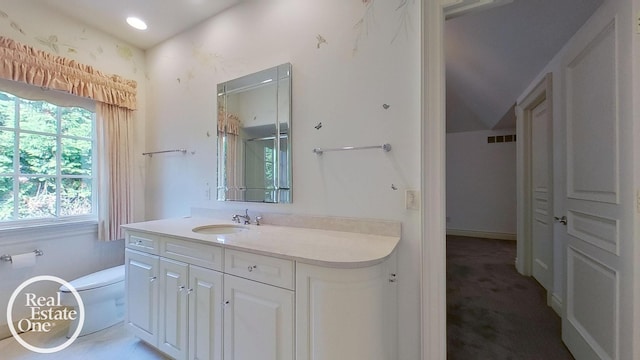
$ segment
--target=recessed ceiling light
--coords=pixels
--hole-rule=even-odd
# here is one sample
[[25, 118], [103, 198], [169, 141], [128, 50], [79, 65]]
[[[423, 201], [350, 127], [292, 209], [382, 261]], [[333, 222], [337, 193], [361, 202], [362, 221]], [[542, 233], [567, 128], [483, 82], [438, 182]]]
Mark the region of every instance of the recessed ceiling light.
[[126, 20], [129, 25], [139, 30], [146, 30], [147, 28], [147, 24], [142, 20], [136, 17], [128, 17]]

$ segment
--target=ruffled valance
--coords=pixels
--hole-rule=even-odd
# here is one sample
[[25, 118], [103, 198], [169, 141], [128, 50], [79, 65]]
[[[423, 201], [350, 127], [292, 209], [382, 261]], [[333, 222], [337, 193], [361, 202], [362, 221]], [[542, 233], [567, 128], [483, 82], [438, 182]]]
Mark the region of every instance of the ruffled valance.
[[78, 63], [73, 60], [58, 56], [18, 43], [11, 39], [0, 36], [0, 77], [10, 80], [22, 82], [41, 87], [64, 91], [77, 96], [88, 98], [104, 103], [132, 110], [136, 109], [137, 82], [125, 79], [117, 75], [106, 75], [90, 66]]
[[237, 115], [226, 113], [226, 115], [224, 111], [219, 111], [218, 116], [218, 133], [224, 133], [236, 135], [239, 135], [240, 121], [239, 117]]

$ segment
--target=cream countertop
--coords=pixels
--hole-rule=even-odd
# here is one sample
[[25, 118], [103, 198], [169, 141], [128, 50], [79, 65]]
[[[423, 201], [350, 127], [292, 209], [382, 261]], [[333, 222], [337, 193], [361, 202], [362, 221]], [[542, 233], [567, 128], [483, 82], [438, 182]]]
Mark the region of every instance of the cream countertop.
[[216, 224], [237, 224], [229, 220], [196, 217], [167, 219], [128, 224], [121, 226], [126, 230], [148, 233], [163, 236], [175, 237], [226, 248], [240, 250], [287, 259], [295, 260], [299, 262], [324, 266], [346, 268], [353, 268], [370, 266], [383, 261], [392, 253], [400, 240], [400, 236], [383, 236], [349, 232], [269, 225], [244, 225], [249, 229], [240, 232], [229, 234], [202, 234], [191, 231], [197, 227]]

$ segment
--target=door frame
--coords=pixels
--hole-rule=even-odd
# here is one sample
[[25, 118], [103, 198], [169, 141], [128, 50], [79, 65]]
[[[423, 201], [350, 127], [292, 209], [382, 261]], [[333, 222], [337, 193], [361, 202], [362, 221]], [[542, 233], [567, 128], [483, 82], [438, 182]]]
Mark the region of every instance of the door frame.
[[446, 359], [446, 214], [446, 170], [445, 166], [446, 140], [445, 73], [444, 34], [444, 25], [445, 17], [450, 18], [456, 16], [456, 9], [464, 9], [464, 13], [510, 2], [509, 0], [420, 0], [421, 8], [420, 31], [422, 35], [421, 62], [421, 188], [423, 192], [421, 199], [421, 256], [420, 260], [421, 348], [421, 356], [423, 360]]
[[549, 152], [550, 156], [548, 164], [549, 176], [548, 182], [550, 190], [548, 194], [548, 222], [551, 228], [552, 244], [551, 257], [549, 265], [552, 276], [551, 284], [546, 284], [551, 288], [546, 291], [550, 300], [555, 281], [554, 262], [554, 255], [553, 221], [554, 200], [553, 181], [553, 91], [552, 73], [547, 73], [533, 89], [516, 106], [517, 164], [517, 250], [516, 267], [519, 273], [526, 276], [532, 276], [533, 265], [532, 261], [533, 253], [533, 244], [532, 233], [533, 225], [532, 218], [533, 214], [531, 208], [533, 204], [532, 191], [532, 172], [531, 168], [533, 156], [532, 147], [532, 111], [543, 101], [547, 100], [547, 112], [551, 118], [548, 135], [549, 139]]
[[423, 194], [421, 198], [421, 257], [420, 261], [421, 331], [421, 356], [422, 360], [439, 359], [446, 359], [446, 222], [445, 216], [446, 200], [445, 183], [446, 179], [445, 158], [446, 132], [445, 81], [444, 32], [444, 4], [447, 0], [421, 0], [421, 32], [422, 36], [421, 61], [421, 187]]
[[[445, 198], [445, 131], [444, 86], [445, 82], [444, 47], [444, 12], [443, 7], [458, 0], [420, 0], [421, 8], [421, 91], [421, 187], [423, 194], [421, 201], [421, 288], [421, 351], [423, 360], [446, 359], [446, 303]], [[630, 31], [632, 16], [620, 17], [625, 26], [622, 33], [626, 44], [632, 44], [629, 57], [621, 59], [626, 62], [640, 54], [640, 47]], [[635, 300], [640, 297], [640, 262], [636, 262], [627, 269], [633, 277], [629, 282], [632, 289], [627, 293]], [[640, 241], [637, 237], [640, 232], [640, 212], [636, 209], [631, 237], [633, 242], [631, 256], [640, 257]], [[630, 336], [632, 358], [640, 358], [640, 330]], [[635, 197], [640, 199], [640, 166], [634, 164], [634, 177], [633, 181]], [[631, 88], [633, 96], [638, 97], [640, 71], [629, 75], [625, 81], [633, 81]], [[640, 311], [633, 311], [633, 314], [626, 314], [626, 320], [634, 325], [640, 324]], [[637, 115], [640, 111], [632, 102], [630, 111], [636, 116], [633, 121], [633, 128], [637, 130], [640, 126]], [[640, 0], [624, 0], [632, 15], [638, 8]], [[634, 141], [631, 146], [636, 155], [640, 146], [640, 142]], [[631, 307], [635, 310], [640, 309], [640, 301], [635, 301]], [[635, 60], [630, 68], [636, 69], [640, 68], [640, 63]]]

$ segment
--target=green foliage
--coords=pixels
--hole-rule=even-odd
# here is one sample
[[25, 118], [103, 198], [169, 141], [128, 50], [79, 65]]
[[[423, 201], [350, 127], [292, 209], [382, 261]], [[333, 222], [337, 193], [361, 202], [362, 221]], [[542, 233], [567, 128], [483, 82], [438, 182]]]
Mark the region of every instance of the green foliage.
[[[85, 109], [59, 107], [43, 101], [33, 101], [21, 99], [7, 93], [0, 92], [0, 221], [34, 218], [46, 218], [63, 216], [91, 214], [91, 198], [93, 114]], [[14, 142], [17, 135], [19, 143], [18, 157], [14, 157], [15, 149]], [[14, 214], [15, 203], [18, 214]], [[18, 165], [18, 174], [14, 169]], [[19, 127], [20, 133], [15, 132]]]

